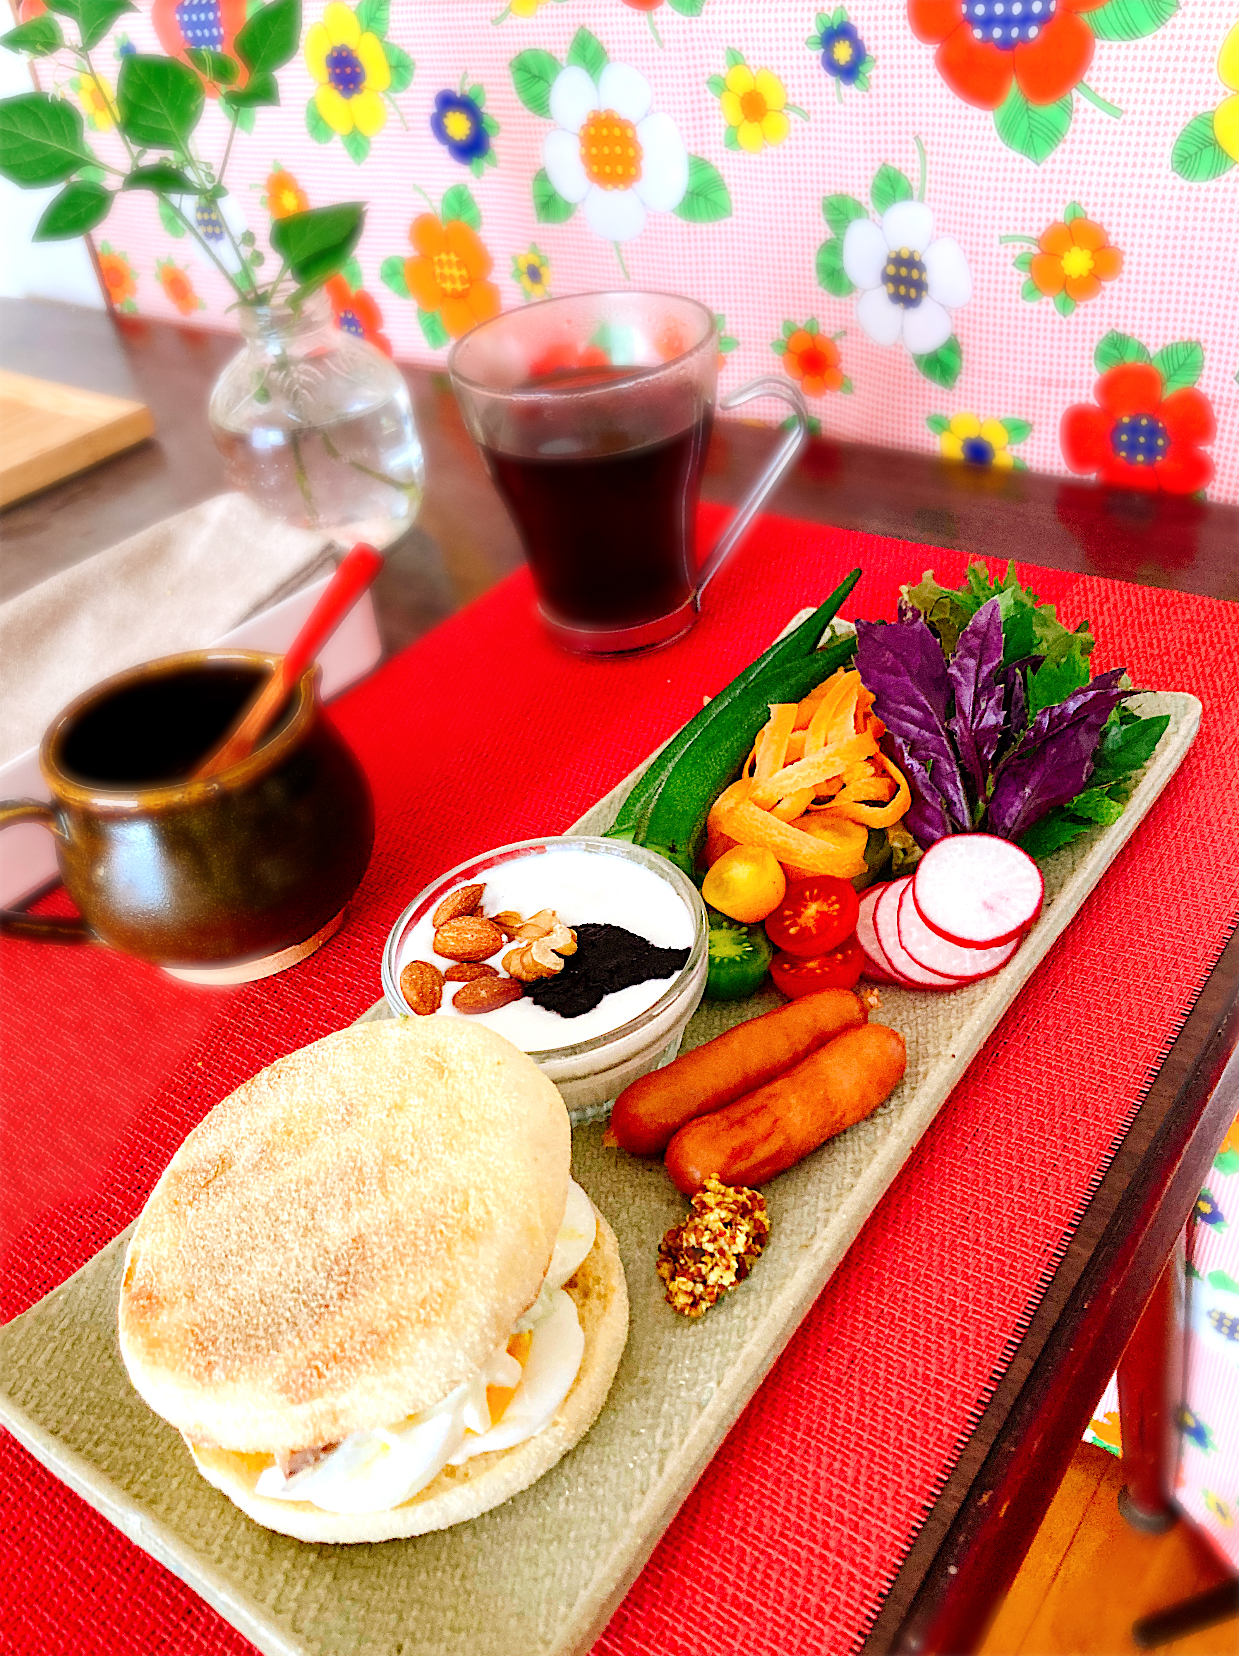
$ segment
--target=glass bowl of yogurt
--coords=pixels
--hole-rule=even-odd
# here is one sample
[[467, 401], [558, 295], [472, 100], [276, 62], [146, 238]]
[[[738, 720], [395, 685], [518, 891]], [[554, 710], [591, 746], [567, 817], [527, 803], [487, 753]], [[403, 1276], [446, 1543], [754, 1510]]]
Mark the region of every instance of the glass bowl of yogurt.
[[[635, 845], [590, 836], [559, 836], [514, 843], [457, 865], [428, 885], [402, 913], [389, 934], [382, 958], [382, 981], [388, 1009], [396, 1016], [414, 1015], [400, 988], [401, 974], [412, 961], [426, 961], [445, 972], [454, 962], [436, 954], [433, 915], [450, 893], [467, 886], [484, 885], [478, 913], [487, 917], [513, 912], [527, 918], [547, 909], [585, 938], [601, 935], [596, 928], [619, 928], [658, 951], [673, 950], [683, 957], [660, 975], [605, 992], [591, 1008], [568, 1017], [539, 1004], [533, 993], [484, 1013], [463, 1014], [451, 1004], [461, 984], [446, 982], [437, 1016], [475, 1016], [524, 1050], [558, 1087], [574, 1123], [600, 1119], [625, 1085], [676, 1056], [686, 1024], [702, 999], [707, 975], [708, 921], [701, 896], [683, 872], [657, 854]], [[513, 943], [506, 942], [488, 962], [499, 971]], [[578, 975], [583, 959], [569, 955], [563, 970]]]

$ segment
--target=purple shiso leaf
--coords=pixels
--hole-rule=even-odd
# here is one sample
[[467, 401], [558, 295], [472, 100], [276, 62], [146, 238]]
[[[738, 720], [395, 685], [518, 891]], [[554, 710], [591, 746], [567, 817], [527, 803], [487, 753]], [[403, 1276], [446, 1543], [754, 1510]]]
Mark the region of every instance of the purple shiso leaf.
[[1118, 685], [1125, 672], [1120, 668], [1099, 675], [1063, 701], [1040, 710], [1023, 739], [998, 769], [986, 816], [987, 831], [1004, 838], [1017, 839], [1056, 806], [1065, 804], [1086, 788], [1101, 731], [1113, 708], [1130, 693]]
[[877, 716], [883, 721], [894, 745], [896, 762], [905, 772], [916, 797], [906, 823], [918, 842], [926, 846], [949, 833], [970, 829], [971, 817], [962, 777], [946, 725], [946, 711], [950, 690], [945, 661], [937, 638], [918, 614], [914, 620], [892, 623], [856, 622], [858, 643], [855, 664], [866, 687], [874, 694]]
[[994, 597], [980, 607], [961, 634], [946, 671], [955, 693], [955, 710], [948, 723], [964, 768], [974, 784], [977, 798], [983, 801], [993, 759], [1005, 726], [1004, 690], [999, 678], [1002, 665], [1004, 639], [999, 600]]

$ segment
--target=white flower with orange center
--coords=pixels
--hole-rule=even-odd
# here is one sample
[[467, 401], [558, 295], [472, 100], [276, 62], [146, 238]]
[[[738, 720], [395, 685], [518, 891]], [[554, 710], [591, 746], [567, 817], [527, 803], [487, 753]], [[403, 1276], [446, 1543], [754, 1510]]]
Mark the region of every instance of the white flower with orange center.
[[671, 212], [681, 203], [688, 186], [688, 153], [670, 116], [651, 111], [652, 90], [642, 74], [628, 66], [609, 61], [596, 82], [582, 66], [572, 65], [559, 72], [550, 91], [550, 112], [557, 128], [544, 140], [543, 160], [550, 183], [567, 202], [583, 205], [586, 221], [596, 234], [618, 244], [639, 236], [649, 211]]

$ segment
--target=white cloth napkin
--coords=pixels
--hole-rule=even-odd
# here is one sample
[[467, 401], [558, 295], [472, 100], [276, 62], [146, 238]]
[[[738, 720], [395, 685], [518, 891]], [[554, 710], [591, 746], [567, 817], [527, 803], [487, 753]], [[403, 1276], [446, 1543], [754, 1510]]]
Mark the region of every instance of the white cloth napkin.
[[268, 517], [244, 495], [231, 493], [214, 497], [57, 574], [0, 606], [0, 765], [37, 744], [55, 713], [88, 687], [139, 662], [210, 645], [260, 609], [304, 585], [329, 565], [328, 541], [321, 533], [295, 528]]

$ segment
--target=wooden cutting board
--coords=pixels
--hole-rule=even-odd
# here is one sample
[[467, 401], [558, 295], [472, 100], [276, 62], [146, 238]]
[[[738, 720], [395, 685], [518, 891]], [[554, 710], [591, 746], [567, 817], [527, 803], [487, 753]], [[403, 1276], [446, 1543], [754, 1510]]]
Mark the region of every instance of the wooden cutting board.
[[0, 370], [0, 508], [8, 505], [133, 446], [153, 434], [154, 423], [148, 408], [142, 403]]

